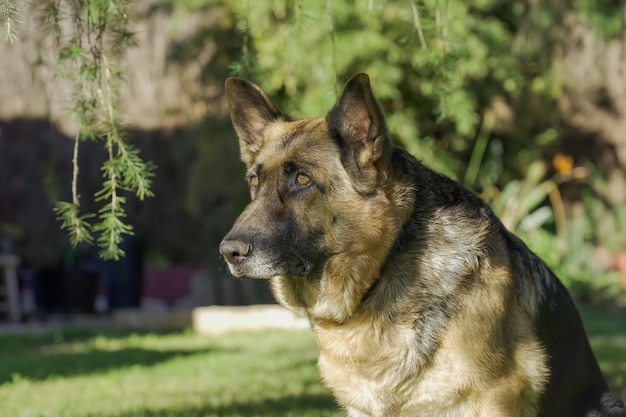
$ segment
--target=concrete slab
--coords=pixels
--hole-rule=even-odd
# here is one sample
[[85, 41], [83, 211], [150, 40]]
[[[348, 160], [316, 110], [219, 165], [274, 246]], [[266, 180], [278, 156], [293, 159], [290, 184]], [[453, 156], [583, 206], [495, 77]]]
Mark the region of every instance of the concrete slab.
[[310, 324], [307, 318], [299, 316], [288, 310], [278, 305], [253, 305], [249, 306], [213, 306], [199, 307], [192, 309], [163, 309], [129, 308], [116, 310], [110, 315], [87, 316], [79, 315], [64, 315], [52, 316], [43, 322], [15, 323], [0, 323], [0, 336], [7, 334], [36, 333], [73, 328], [86, 328], [97, 329], [165, 332], [180, 331], [191, 328], [198, 333], [212, 335], [235, 331], [253, 331], [273, 328], [288, 329], [310, 329]]
[[211, 306], [194, 308], [192, 316], [193, 328], [197, 333], [204, 334], [218, 334], [233, 331], [243, 331], [260, 330], [272, 328], [293, 329], [309, 329], [310, 325], [307, 318], [298, 316], [292, 312], [278, 305], [253, 305], [251, 306]]

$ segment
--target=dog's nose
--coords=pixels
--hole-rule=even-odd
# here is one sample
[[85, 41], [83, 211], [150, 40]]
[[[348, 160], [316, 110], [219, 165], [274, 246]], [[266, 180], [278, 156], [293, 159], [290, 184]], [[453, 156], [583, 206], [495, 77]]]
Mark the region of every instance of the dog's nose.
[[219, 250], [220, 254], [226, 258], [230, 262], [234, 262], [243, 258], [249, 255], [252, 249], [251, 245], [244, 242], [237, 240], [225, 239], [220, 243]]

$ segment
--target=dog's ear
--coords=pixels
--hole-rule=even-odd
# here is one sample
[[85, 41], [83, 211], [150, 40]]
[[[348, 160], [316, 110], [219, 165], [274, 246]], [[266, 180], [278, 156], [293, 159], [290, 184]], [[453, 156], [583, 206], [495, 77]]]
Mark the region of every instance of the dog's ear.
[[263, 131], [273, 121], [286, 118], [265, 92], [255, 84], [243, 79], [231, 77], [225, 81], [225, 89], [229, 102], [231, 119], [239, 139], [242, 160], [247, 166], [251, 165], [256, 155], [262, 147]]
[[368, 169], [380, 172], [388, 165], [390, 156], [391, 144], [386, 134], [386, 126], [383, 114], [372, 92], [368, 75], [360, 72], [348, 81], [336, 103], [327, 116], [327, 122], [332, 131], [341, 138], [343, 144], [348, 151], [349, 163], [356, 163], [356, 168], [367, 177], [371, 177], [376, 173], [372, 172], [368, 173]]

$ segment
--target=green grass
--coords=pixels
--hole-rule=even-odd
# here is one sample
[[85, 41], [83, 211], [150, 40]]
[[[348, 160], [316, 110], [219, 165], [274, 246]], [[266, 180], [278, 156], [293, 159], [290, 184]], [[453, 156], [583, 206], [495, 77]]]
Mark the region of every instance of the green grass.
[[605, 377], [611, 388], [617, 392], [626, 402], [626, 313], [609, 313], [604, 310], [579, 307], [592, 347], [595, 353]]
[[[36, 335], [0, 336], [0, 417], [155, 417], [314, 416], [343, 416], [329, 393], [321, 384], [315, 364], [317, 353], [313, 337], [309, 331], [270, 331], [254, 333], [241, 333], [210, 337], [187, 333], [159, 335], [116, 334], [74, 330]], [[582, 312], [594, 348], [611, 386], [626, 398], [626, 316], [583, 308]]]
[[50, 335], [0, 337], [0, 417], [52, 416], [57, 417], [183, 417], [234, 416], [342, 416], [329, 393], [321, 386], [315, 364], [317, 353], [312, 335], [309, 331], [268, 331], [268, 332], [232, 334], [212, 337], [188, 333], [165, 335], [107, 335], [58, 333]]

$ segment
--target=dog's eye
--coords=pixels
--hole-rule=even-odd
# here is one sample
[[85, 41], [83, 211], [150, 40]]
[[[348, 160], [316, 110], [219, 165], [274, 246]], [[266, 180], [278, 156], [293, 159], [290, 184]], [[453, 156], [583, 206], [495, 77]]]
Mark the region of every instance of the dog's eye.
[[311, 181], [310, 177], [304, 174], [298, 174], [296, 177], [296, 184], [300, 186], [305, 186], [309, 185]]
[[255, 188], [259, 186], [259, 180], [258, 176], [254, 175], [250, 177], [249, 181], [251, 185], [251, 186], [255, 187]]

